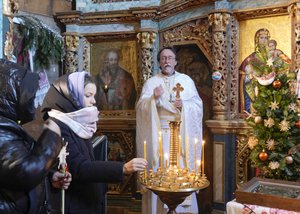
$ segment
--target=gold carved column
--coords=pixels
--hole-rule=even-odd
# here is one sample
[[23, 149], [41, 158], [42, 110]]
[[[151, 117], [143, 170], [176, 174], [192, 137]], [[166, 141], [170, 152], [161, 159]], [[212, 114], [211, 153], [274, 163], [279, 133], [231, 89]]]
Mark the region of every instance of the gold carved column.
[[155, 41], [157, 34], [156, 32], [146, 31], [144, 31], [137, 34], [138, 41], [140, 48], [139, 54], [140, 58], [139, 62], [141, 71], [138, 74], [138, 79], [139, 83], [137, 85], [141, 88], [137, 88], [137, 91], [140, 92], [144, 82], [148, 79], [154, 74], [152, 73], [153, 67], [153, 45]]
[[229, 101], [228, 97], [229, 93], [228, 92], [229, 88], [228, 77], [228, 62], [231, 56], [228, 56], [227, 45], [228, 41], [228, 37], [226, 28], [229, 22], [231, 14], [226, 11], [216, 11], [208, 15], [209, 22], [212, 26], [213, 32], [212, 36], [213, 40], [212, 54], [214, 62], [213, 63], [213, 71], [217, 71], [221, 73], [221, 79], [217, 81], [213, 81], [213, 103], [214, 119], [223, 120], [228, 119], [228, 115]]
[[14, 26], [13, 19], [15, 15], [18, 11], [19, 7], [18, 1], [16, 0], [3, 0], [2, 10], [3, 14], [4, 15], [8, 17], [9, 25], [9, 29], [6, 33], [6, 38], [4, 46], [4, 54], [9, 61], [12, 61], [13, 59], [13, 52], [14, 48], [13, 43], [13, 36]]
[[65, 66], [63, 72], [65, 73], [69, 73], [76, 72], [78, 69], [78, 59], [79, 61], [78, 53], [78, 49], [80, 37], [79, 35], [73, 35], [67, 34], [69, 35], [64, 35], [65, 47], [66, 52], [65, 61]]
[[83, 71], [87, 71], [90, 72], [90, 49], [91, 45], [89, 41], [85, 38], [83, 38], [83, 51], [82, 56], [83, 54], [82, 59], [82, 69]]
[[288, 11], [290, 15], [291, 19], [291, 30], [292, 30], [291, 34], [292, 58], [292, 67], [291, 69], [295, 71], [296, 69], [299, 73], [300, 65], [300, 4], [299, 0], [290, 0], [289, 3]]

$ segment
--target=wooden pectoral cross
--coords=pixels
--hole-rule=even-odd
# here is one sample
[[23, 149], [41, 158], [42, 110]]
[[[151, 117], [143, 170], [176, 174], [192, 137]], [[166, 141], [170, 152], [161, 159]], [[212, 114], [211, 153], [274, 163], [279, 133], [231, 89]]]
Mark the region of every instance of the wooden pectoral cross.
[[175, 87], [173, 87], [173, 91], [177, 94], [175, 96], [176, 100], [180, 100], [180, 92], [184, 91], [184, 89], [181, 85], [180, 83], [177, 83]]

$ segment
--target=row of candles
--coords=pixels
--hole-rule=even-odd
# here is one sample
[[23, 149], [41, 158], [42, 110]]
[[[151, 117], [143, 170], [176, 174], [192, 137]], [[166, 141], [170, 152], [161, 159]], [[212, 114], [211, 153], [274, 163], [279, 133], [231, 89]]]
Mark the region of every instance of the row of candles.
[[[194, 166], [195, 174], [197, 171], [197, 167], [198, 169], [199, 175], [201, 172], [204, 176], [204, 146], [205, 142], [206, 141], [202, 140], [201, 159], [197, 159], [197, 149], [198, 139], [195, 138], [194, 143]], [[159, 153], [160, 167], [163, 168], [163, 154], [162, 135], [160, 131], [159, 134]], [[179, 138], [177, 161], [178, 167], [180, 166], [180, 160], [181, 152], [182, 140], [180, 135]], [[188, 167], [189, 147], [189, 139], [187, 136], [186, 141], [186, 150], [185, 163], [186, 167]], [[147, 159], [147, 144], [145, 140], [144, 143], [144, 158]], [[164, 154], [165, 162], [165, 166], [167, 169], [168, 165], [168, 157], [169, 157], [168, 153], [166, 153]]]

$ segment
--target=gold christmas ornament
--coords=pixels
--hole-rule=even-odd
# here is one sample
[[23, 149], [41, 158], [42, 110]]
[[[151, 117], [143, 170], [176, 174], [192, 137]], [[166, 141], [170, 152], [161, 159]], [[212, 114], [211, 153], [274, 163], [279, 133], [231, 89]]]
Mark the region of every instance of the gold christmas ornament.
[[291, 156], [287, 156], [286, 155], [285, 160], [287, 164], [292, 164], [293, 162], [293, 157]]
[[261, 116], [257, 116], [254, 118], [254, 122], [257, 124], [259, 124], [263, 121], [262, 120]]

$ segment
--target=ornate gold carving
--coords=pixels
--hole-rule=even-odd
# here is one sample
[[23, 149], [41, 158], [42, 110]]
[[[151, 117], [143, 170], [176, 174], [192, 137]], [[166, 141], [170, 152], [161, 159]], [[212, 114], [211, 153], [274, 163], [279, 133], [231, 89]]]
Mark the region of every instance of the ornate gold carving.
[[290, 16], [292, 17], [296, 17], [297, 21], [298, 20], [300, 19], [300, 5], [299, 1], [294, 1], [293, 3], [292, 1], [290, 5], [289, 5], [287, 9]]
[[[212, 2], [212, 0], [193, 0], [188, 1], [180, 0], [175, 0], [165, 4], [158, 8], [157, 14], [155, 18], [157, 20], [165, 18], [172, 16], [177, 13], [182, 12], [193, 7], [200, 7], [204, 5], [208, 4]], [[213, 0], [214, 1], [216, 0]]]
[[14, 48], [13, 43], [14, 25], [13, 20], [14, 15], [18, 12], [19, 6], [18, 2], [15, 0], [3, 0], [3, 14], [7, 16], [8, 16], [9, 26], [9, 31], [6, 32], [6, 40], [4, 46], [4, 54], [9, 61], [13, 60], [13, 52]]
[[247, 182], [248, 180], [249, 175], [248, 174], [248, 170], [251, 166], [250, 163], [249, 158], [251, 151], [247, 144], [248, 140], [248, 135], [242, 134], [238, 134], [237, 137], [236, 144], [237, 142], [236, 159], [236, 184], [238, 187]]
[[209, 24], [214, 26], [215, 27], [215, 31], [226, 31], [226, 26], [228, 25], [230, 17], [230, 14], [227, 12], [215, 12], [208, 15]]
[[[177, 13], [182, 12], [189, 9], [193, 7], [199, 7], [211, 3], [211, 0], [192, 0], [188, 1], [184, 0], [175, 0], [169, 3], [159, 6], [143, 8], [133, 8], [129, 10], [117, 11], [112, 11], [109, 13], [105, 12], [87, 13], [82, 13], [77, 11], [71, 12], [66, 13], [66, 12], [57, 13], [56, 18], [62, 23], [66, 25], [71, 24], [92, 24], [128, 22], [134, 22], [138, 23], [139, 20], [144, 19], [152, 19], [157, 21], [164, 18], [170, 17]], [[97, 1], [99, 0], [92, 0]]]
[[91, 43], [99, 42], [104, 41], [122, 40], [132, 40], [136, 39], [136, 32], [131, 32], [131, 31], [129, 32], [116, 32], [108, 34], [108, 33], [90, 34], [83, 34], [84, 37]]
[[233, 16], [230, 22], [230, 47], [227, 48], [230, 48], [230, 92], [229, 97], [230, 101], [229, 106], [230, 104], [230, 117], [231, 119], [239, 117], [238, 116], [238, 91], [239, 87], [238, 76], [238, 22]]
[[153, 45], [156, 38], [156, 33], [154, 32], [141, 32], [137, 34], [137, 37], [140, 43], [142, 48], [153, 48]]
[[212, 42], [211, 40], [212, 36], [210, 31], [209, 30], [209, 25], [207, 19], [200, 19], [198, 20], [189, 22], [177, 27], [175, 27], [162, 33], [162, 43], [166, 46], [171, 46], [172, 44], [185, 43], [189, 42], [192, 43], [196, 43], [201, 47], [199, 47], [204, 54], [211, 63], [212, 64], [213, 62], [212, 51]]
[[227, 45], [228, 43], [227, 38], [226, 25], [228, 24], [229, 14], [226, 12], [216, 12], [216, 14], [210, 14], [209, 17], [210, 22], [213, 26], [213, 55], [214, 57], [213, 70], [221, 73], [222, 75], [221, 79], [213, 82], [213, 103], [214, 119], [222, 119], [220, 120], [228, 119], [227, 111], [228, 107], [228, 88], [227, 86], [229, 82], [228, 78], [227, 68], [228, 60], [230, 60], [227, 50]]
[[61, 18], [60, 21], [62, 23], [65, 25], [72, 24], [80, 23], [80, 18], [78, 17], [74, 17], [68, 18], [70, 17], [64, 17], [66, 18]]
[[294, 44], [292, 44], [294, 54], [293, 59], [294, 59], [293, 62], [294, 67], [293, 65], [294, 70], [298, 70], [299, 73], [300, 65], [300, 23], [296, 23], [294, 28], [295, 30], [294, 36], [293, 34], [292, 37], [295, 36], [295, 38], [291, 41], [294, 41]]
[[63, 72], [70, 73], [78, 71], [78, 52], [79, 40], [79, 36], [77, 35], [66, 35], [64, 36], [65, 44], [66, 55], [65, 66], [65, 71]]
[[83, 37], [83, 60], [82, 65], [83, 71], [90, 71], [90, 44], [85, 37], [84, 39]]
[[14, 15], [18, 12], [19, 8], [19, 4], [17, 0], [3, 0], [3, 5], [2, 3], [3, 9], [3, 15], [9, 16], [13, 16]]
[[234, 16], [239, 20], [244, 20], [258, 18], [266, 17], [270, 16], [281, 15], [286, 15], [287, 13], [287, 5], [276, 5], [274, 8], [274, 6], [262, 8], [257, 8], [249, 10], [239, 10], [233, 11]]
[[288, 9], [289, 14], [292, 20], [292, 30], [294, 30], [294, 33], [292, 33], [292, 40], [291, 38], [292, 44], [292, 51], [294, 54], [292, 57], [292, 68], [293, 70], [297, 70], [299, 73], [300, 67], [300, 5], [299, 1], [291, 1], [289, 6]]
[[101, 119], [110, 118], [110, 119], [113, 118], [119, 118], [117, 119], [124, 118], [134, 118], [135, 120], [136, 113], [135, 115], [135, 110], [125, 110], [127, 111], [122, 110], [118, 111], [120, 110], [115, 110], [111, 111], [100, 111], [100, 117]]
[[[157, 34], [154, 32], [141, 32], [137, 34], [137, 36], [138, 40], [141, 47], [140, 55], [141, 67], [141, 73], [138, 81], [140, 82], [139, 86], [142, 86], [144, 82], [152, 76], [153, 64], [153, 45], [155, 41], [156, 37]], [[136, 90], [141, 91], [141, 87]]]
[[10, 25], [9, 30], [10, 31], [7, 31], [6, 35], [6, 39], [4, 49], [4, 55], [5, 55], [7, 59], [11, 61], [13, 58], [13, 52], [14, 48], [13, 43], [13, 26], [14, 26], [12, 18], [8, 18], [9, 20]]

